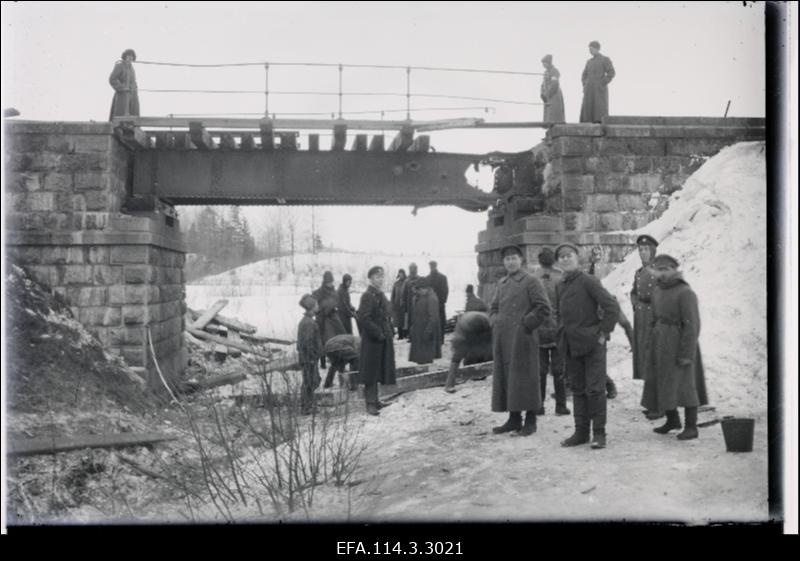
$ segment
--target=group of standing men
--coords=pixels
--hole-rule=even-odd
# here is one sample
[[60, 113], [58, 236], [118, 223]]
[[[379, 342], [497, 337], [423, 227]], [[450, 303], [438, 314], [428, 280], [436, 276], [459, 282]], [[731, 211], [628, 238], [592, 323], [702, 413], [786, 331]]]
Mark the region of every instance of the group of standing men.
[[[507, 246], [500, 251], [507, 274], [500, 281], [490, 308], [494, 357], [492, 411], [510, 413], [507, 422], [493, 429], [494, 434], [511, 433], [526, 436], [535, 432], [545, 393], [543, 379], [547, 374], [548, 362], [552, 364], [556, 386], [557, 413], [567, 414], [563, 387], [559, 387], [555, 365], [563, 362], [573, 399], [574, 433], [561, 442], [562, 446], [571, 447], [591, 442], [592, 449], [606, 448], [607, 393], [606, 344], [616, 323], [626, 324], [617, 302], [596, 277], [580, 270], [577, 246], [564, 242], [553, 252], [560, 271], [544, 264], [536, 276], [523, 269], [523, 252], [516, 246]], [[644, 234], [636, 240], [643, 266], [637, 271], [631, 296], [634, 312], [633, 334], [629, 338], [633, 348], [634, 378], [644, 380], [642, 403], [651, 419], [667, 415], [666, 423], [653, 430], [661, 435], [682, 427], [677, 407], [685, 407], [685, 429], [677, 435], [680, 440], [697, 438], [697, 408], [707, 401], [698, 343], [700, 322], [696, 296], [679, 272], [677, 260], [668, 255], [656, 255], [657, 241]], [[549, 292], [543, 283], [555, 271], [560, 277]]]
[[417, 264], [413, 263], [409, 264], [409, 276], [400, 268], [392, 289], [390, 302], [392, 311], [392, 316], [399, 340], [408, 338], [410, 342], [409, 361], [421, 364], [427, 364], [442, 356], [441, 349], [443, 342], [446, 323], [446, 303], [449, 295], [448, 278], [438, 270], [437, 261], [429, 261], [430, 272], [427, 277], [419, 277]]
[[[589, 44], [589, 50], [592, 56], [587, 62], [582, 75], [583, 97], [579, 122], [598, 123], [609, 113], [608, 85], [615, 76], [615, 72], [611, 59], [600, 53], [600, 43], [592, 40]], [[553, 55], [547, 54], [541, 60], [545, 70], [540, 88], [540, 97], [544, 105], [543, 121], [547, 123], [565, 123], [564, 99], [560, 86], [560, 72], [553, 64]]]

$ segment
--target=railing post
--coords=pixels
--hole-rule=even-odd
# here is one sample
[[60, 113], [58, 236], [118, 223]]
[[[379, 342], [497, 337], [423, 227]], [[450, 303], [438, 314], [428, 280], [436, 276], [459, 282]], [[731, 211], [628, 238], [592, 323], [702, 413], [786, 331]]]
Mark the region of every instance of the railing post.
[[410, 121], [411, 120], [410, 115], [410, 92], [411, 68], [407, 66], [406, 71], [407, 78], [406, 83], [407, 112], [406, 119]]
[[265, 62], [264, 68], [265, 66], [265, 112], [264, 114], [265, 118], [269, 118], [269, 64]]
[[338, 71], [339, 69], [339, 91], [338, 89], [339, 101], [338, 111], [339, 113], [339, 119], [342, 119], [342, 85], [343, 65], [339, 63]]

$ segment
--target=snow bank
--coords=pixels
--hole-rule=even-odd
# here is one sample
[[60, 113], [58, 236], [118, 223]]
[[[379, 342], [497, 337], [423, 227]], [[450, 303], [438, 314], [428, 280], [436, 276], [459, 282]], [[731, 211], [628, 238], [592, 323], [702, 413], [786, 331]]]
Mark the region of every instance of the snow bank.
[[[635, 233], [648, 233], [660, 241], [658, 251], [678, 258], [686, 279], [698, 295], [702, 323], [700, 341], [710, 399], [713, 405], [722, 406], [731, 413], [765, 412], [767, 391], [766, 194], [765, 142], [746, 142], [727, 147], [704, 164], [670, 200], [668, 209], [661, 218]], [[638, 253], [633, 252], [603, 280], [605, 286], [618, 296], [626, 314], [630, 313], [629, 294], [635, 271], [640, 265]]]

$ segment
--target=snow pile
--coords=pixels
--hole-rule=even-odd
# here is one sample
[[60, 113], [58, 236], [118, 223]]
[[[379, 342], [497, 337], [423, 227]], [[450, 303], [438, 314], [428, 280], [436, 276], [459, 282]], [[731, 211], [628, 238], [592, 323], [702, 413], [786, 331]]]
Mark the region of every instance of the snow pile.
[[[635, 232], [650, 234], [661, 242], [657, 251], [674, 256], [680, 262], [685, 278], [698, 295], [702, 323], [700, 341], [711, 405], [724, 406], [725, 414], [765, 412], [767, 391], [766, 194], [765, 142], [746, 142], [727, 147], [704, 164], [669, 201], [669, 208], [660, 219]], [[639, 253], [633, 252], [602, 281], [618, 297], [626, 314], [630, 314], [629, 294], [636, 269], [640, 267]]]
[[417, 263], [419, 275], [426, 276], [429, 272], [428, 262], [436, 259], [439, 271], [448, 277], [449, 295], [446, 310], [448, 317], [464, 308], [466, 284], [477, 285], [478, 268], [475, 254], [441, 255], [381, 255], [368, 253], [323, 252], [315, 254], [295, 254], [293, 268], [290, 256], [267, 259], [199, 280], [186, 286], [187, 305], [194, 309], [205, 309], [222, 297], [230, 302], [222, 313], [257, 326], [260, 334], [293, 339], [302, 312], [298, 304], [300, 297], [317, 289], [320, 285], [324, 271], [329, 270], [334, 274], [337, 288], [346, 272], [354, 278], [351, 288], [351, 300], [356, 309], [367, 284], [366, 272], [374, 265], [382, 265], [385, 270], [384, 290], [389, 299], [398, 269], [403, 268], [408, 274], [408, 264]]

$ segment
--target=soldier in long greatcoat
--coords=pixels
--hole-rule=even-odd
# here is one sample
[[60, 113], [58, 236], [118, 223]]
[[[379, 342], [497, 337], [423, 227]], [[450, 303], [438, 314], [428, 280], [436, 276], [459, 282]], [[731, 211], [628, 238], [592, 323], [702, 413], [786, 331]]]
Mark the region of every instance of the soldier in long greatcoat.
[[135, 51], [131, 49], [126, 49], [121, 56], [121, 60], [117, 61], [109, 77], [109, 82], [115, 92], [112, 102], [110, 113], [110, 121], [117, 116], [139, 116], [140, 114], [138, 91], [135, 72], [132, 62], [136, 60], [136, 55]]
[[545, 69], [542, 83], [540, 87], [540, 97], [544, 103], [543, 122], [548, 123], [561, 123], [565, 122], [565, 115], [563, 95], [560, 86], [560, 73], [556, 67], [552, 64], [552, 55], [548, 54], [543, 57], [541, 61]]
[[[630, 294], [630, 298], [634, 314], [633, 322], [634, 336], [632, 343], [633, 365], [633, 378], [639, 380], [645, 380], [647, 376], [647, 367], [646, 352], [652, 329], [652, 298], [656, 283], [655, 276], [651, 266], [656, 253], [658, 242], [652, 237], [646, 234], [638, 237], [636, 241], [638, 250], [642, 265], [636, 272]], [[647, 418], [654, 419], [663, 416], [663, 412], [653, 411], [646, 412]]]
[[419, 364], [427, 364], [442, 356], [441, 351], [443, 339], [443, 332], [440, 320], [440, 313], [437, 295], [433, 291], [428, 278], [422, 278], [415, 286], [416, 295], [413, 301], [414, 311], [414, 322], [411, 328], [409, 336], [410, 340], [409, 361]]
[[[321, 286], [311, 294], [317, 300], [319, 308], [316, 317], [317, 322], [319, 326], [323, 344], [336, 335], [342, 334], [346, 332], [345, 328], [339, 316], [339, 296], [335, 288], [335, 284], [333, 274], [329, 271], [325, 271], [323, 275], [323, 281]], [[320, 360], [321, 366], [325, 367], [325, 358], [323, 354]]]
[[378, 383], [386, 385], [396, 383], [395, 360], [390, 305], [383, 291], [384, 271], [382, 267], [376, 266], [370, 269], [368, 274], [369, 286], [361, 298], [359, 307], [356, 314], [362, 331], [360, 358], [359, 381], [365, 385], [365, 398], [368, 415], [378, 415], [382, 405], [378, 398]]
[[340, 285], [337, 290], [338, 301], [337, 312], [346, 334], [353, 334], [352, 323], [352, 319], [355, 315], [355, 309], [352, 305], [350, 295], [350, 288], [352, 284], [352, 276], [349, 274], [344, 274]]
[[662, 254], [654, 258], [653, 267], [657, 282], [653, 295], [653, 327], [647, 352], [649, 368], [641, 404], [649, 410], [666, 411], [667, 420], [665, 424], [654, 429], [655, 433], [664, 434], [682, 427], [677, 407], [685, 407], [685, 429], [676, 437], [681, 440], [698, 438], [697, 419], [698, 406], [708, 404], [703, 368], [698, 341], [700, 329], [700, 321], [697, 297], [678, 270], [679, 264], [672, 256]]
[[609, 115], [609, 108], [608, 85], [616, 75], [611, 59], [601, 54], [599, 41], [592, 41], [589, 45], [589, 50], [592, 56], [587, 62], [582, 75], [583, 93], [583, 98], [579, 122], [600, 123], [603, 117]]
[[[502, 249], [501, 254], [507, 275], [498, 282], [496, 293], [490, 307], [493, 335], [493, 367], [492, 412], [510, 411], [509, 420], [503, 425], [492, 429], [495, 434], [517, 431], [522, 435], [530, 435], [536, 431], [536, 412], [542, 405], [539, 376], [539, 345], [536, 330], [550, 314], [550, 305], [545, 289], [539, 280], [522, 269], [523, 258], [521, 249], [512, 245]], [[521, 411], [527, 411], [523, 425]]]

